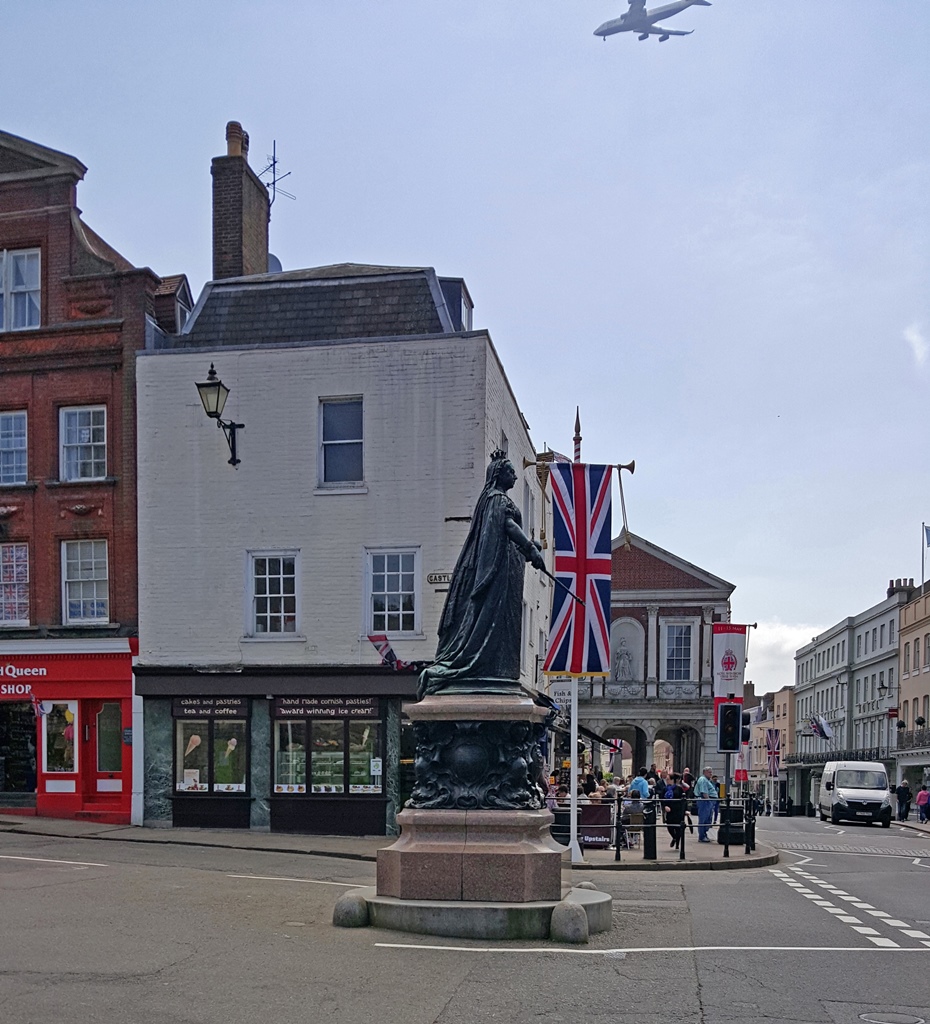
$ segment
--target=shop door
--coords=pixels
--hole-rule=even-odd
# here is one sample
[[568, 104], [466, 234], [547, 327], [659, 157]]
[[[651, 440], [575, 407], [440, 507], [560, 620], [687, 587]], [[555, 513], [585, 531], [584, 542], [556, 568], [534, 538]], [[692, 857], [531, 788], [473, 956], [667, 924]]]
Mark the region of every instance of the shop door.
[[82, 702], [82, 777], [85, 803], [122, 803], [123, 796], [127, 789], [123, 767], [122, 714], [120, 700], [87, 700]]

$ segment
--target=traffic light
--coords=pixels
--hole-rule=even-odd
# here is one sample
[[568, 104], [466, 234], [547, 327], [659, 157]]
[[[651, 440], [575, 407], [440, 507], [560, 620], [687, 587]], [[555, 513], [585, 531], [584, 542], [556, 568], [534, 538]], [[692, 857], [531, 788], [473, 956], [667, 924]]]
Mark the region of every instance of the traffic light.
[[724, 753], [737, 753], [740, 749], [742, 734], [742, 707], [740, 703], [720, 703], [718, 712], [717, 751]]
[[741, 741], [745, 744], [750, 742], [751, 738], [751, 730], [750, 726], [751, 714], [749, 711], [743, 711], [741, 717]]

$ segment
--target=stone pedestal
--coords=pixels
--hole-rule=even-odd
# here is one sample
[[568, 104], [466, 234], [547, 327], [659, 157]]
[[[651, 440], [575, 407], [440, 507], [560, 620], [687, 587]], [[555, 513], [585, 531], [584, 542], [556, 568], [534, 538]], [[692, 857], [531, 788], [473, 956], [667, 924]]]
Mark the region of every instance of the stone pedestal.
[[540, 768], [538, 737], [548, 712], [520, 690], [507, 693], [443, 693], [404, 707], [417, 731], [416, 785], [410, 803], [396, 818], [402, 834], [392, 847], [378, 852], [377, 895], [405, 900], [464, 901], [514, 903], [560, 900], [563, 894], [562, 867], [565, 850], [550, 837], [551, 814], [545, 807], [539, 779]]
[[562, 861], [566, 850], [552, 840], [548, 829], [553, 819], [550, 811], [503, 811], [407, 810], [398, 815], [402, 835], [392, 847], [378, 852], [377, 873], [377, 895], [414, 900], [470, 901], [520, 903], [562, 899]]

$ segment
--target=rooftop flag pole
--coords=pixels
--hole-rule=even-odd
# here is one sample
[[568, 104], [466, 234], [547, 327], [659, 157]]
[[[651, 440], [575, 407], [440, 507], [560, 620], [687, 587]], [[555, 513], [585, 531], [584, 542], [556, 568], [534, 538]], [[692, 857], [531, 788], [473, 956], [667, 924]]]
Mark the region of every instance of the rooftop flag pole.
[[925, 583], [925, 555], [927, 546], [930, 541], [930, 532], [927, 528], [926, 523], [922, 521], [922, 555], [921, 559], [922, 573], [922, 589]]
[[574, 442], [574, 453], [573, 462], [581, 462], [581, 443], [582, 441], [580, 419], [580, 409], [576, 405], [576, 416]]

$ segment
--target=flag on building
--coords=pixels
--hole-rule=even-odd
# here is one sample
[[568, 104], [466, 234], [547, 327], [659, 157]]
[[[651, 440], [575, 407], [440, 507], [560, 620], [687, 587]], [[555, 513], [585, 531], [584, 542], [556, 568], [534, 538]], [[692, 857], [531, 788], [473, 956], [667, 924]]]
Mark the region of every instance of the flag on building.
[[924, 524], [925, 542], [925, 546], [930, 546], [930, 526]]
[[409, 662], [398, 658], [385, 634], [372, 634], [367, 637], [378, 651], [382, 659], [382, 665], [386, 665], [397, 671], [421, 671], [426, 662]]
[[[610, 671], [609, 635], [611, 568], [611, 466], [555, 462], [549, 467], [553, 512], [554, 574], [560, 585], [554, 586], [548, 650], [543, 669], [544, 673], [575, 676], [608, 676]], [[572, 594], [584, 601], [584, 605], [573, 599]]]
[[774, 778], [778, 777], [780, 769], [780, 730], [770, 728], [766, 730], [766, 740], [768, 767], [768, 775]]

